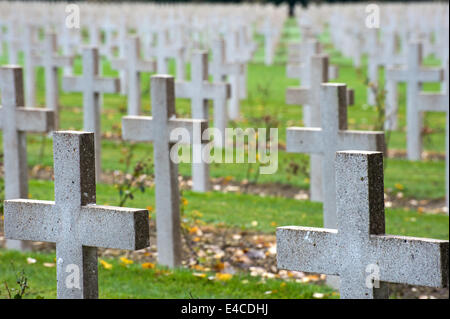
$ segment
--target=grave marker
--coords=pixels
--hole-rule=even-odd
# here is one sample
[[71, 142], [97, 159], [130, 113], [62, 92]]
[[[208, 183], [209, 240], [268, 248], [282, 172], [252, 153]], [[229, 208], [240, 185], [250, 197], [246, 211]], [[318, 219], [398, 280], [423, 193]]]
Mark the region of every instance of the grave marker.
[[335, 229], [290, 226], [277, 228], [277, 263], [279, 269], [312, 272], [340, 276], [340, 298], [376, 299], [389, 297], [387, 282], [436, 287], [448, 287], [448, 275], [449, 241], [400, 236], [386, 235], [385, 230], [383, 167], [383, 154], [378, 152], [343, 151], [336, 154], [336, 202], [339, 228]]
[[293, 127], [287, 128], [286, 138], [287, 144], [287, 152], [298, 153], [320, 154], [322, 157], [321, 161], [322, 165], [322, 178], [324, 225], [328, 228], [337, 228], [335, 193], [336, 194], [335, 184], [334, 163], [335, 152], [347, 149], [385, 151], [384, 132], [366, 131], [353, 131], [347, 129], [347, 92], [345, 84], [330, 83], [322, 84], [320, 92], [320, 106], [321, 128], [317, 127], [313, 128]]
[[105, 78], [99, 76], [99, 56], [97, 48], [88, 47], [83, 49], [83, 75], [79, 77], [73, 76], [67, 76], [63, 78], [63, 90], [67, 92], [81, 92], [83, 96], [83, 119], [84, 131], [95, 132], [96, 164], [96, 173], [97, 181], [100, 181], [101, 169], [101, 120], [100, 115], [101, 111], [100, 100], [100, 93], [118, 93], [120, 90], [120, 83], [118, 78]]
[[422, 67], [422, 45], [418, 42], [411, 42], [408, 47], [407, 66], [402, 68], [388, 68], [386, 71], [386, 79], [407, 83], [406, 109], [407, 115], [407, 155], [409, 160], [420, 160], [422, 153], [422, 134], [423, 118], [422, 113], [418, 110], [417, 101], [417, 96], [420, 91], [421, 84], [427, 82], [440, 82], [443, 78], [443, 70], [435, 68], [426, 68]]
[[[156, 64], [154, 60], [148, 61], [140, 59], [140, 45], [139, 38], [135, 36], [126, 39], [126, 53], [124, 59], [115, 59], [110, 62], [113, 68], [121, 70], [125, 72], [127, 81], [126, 85], [128, 93], [128, 115], [139, 115], [141, 112], [141, 72], [156, 72]], [[121, 85], [125, 85], [122, 82]]]
[[203, 131], [207, 129], [208, 121], [192, 119], [175, 119], [175, 85], [173, 76], [163, 75], [159, 75], [151, 77], [151, 95], [153, 116], [127, 116], [122, 119], [123, 135], [123, 140], [138, 142], [154, 142], [154, 162], [157, 235], [158, 263], [171, 267], [179, 266], [181, 262], [181, 256], [182, 250], [181, 246], [179, 197], [178, 178], [178, 165], [172, 161], [170, 154], [172, 146], [179, 141], [171, 138], [171, 133], [174, 129], [185, 128], [189, 133], [191, 143], [196, 143], [195, 136], [200, 137]]
[[[204, 51], [193, 52], [191, 67], [191, 82], [179, 81], [175, 82], [175, 93], [177, 98], [187, 98], [191, 100], [191, 109], [193, 119], [209, 120], [209, 100], [220, 101], [220, 103], [214, 105], [214, 113], [221, 114], [225, 112], [223, 109], [216, 109], [219, 107], [224, 107], [226, 101], [230, 95], [230, 85], [222, 82], [214, 83], [209, 83], [208, 78], [208, 53]], [[192, 163], [192, 171], [193, 191], [205, 192], [210, 190], [209, 173], [209, 163]], [[204, 144], [201, 149], [193, 149], [193, 152], [198, 152], [203, 153]], [[225, 136], [225, 127], [222, 132]]]
[[137, 250], [149, 247], [149, 227], [147, 210], [96, 205], [95, 154], [94, 133], [62, 131], [54, 133], [54, 148], [55, 202], [19, 199], [5, 201], [5, 238], [50, 242], [56, 243], [57, 283], [57, 297], [65, 299], [98, 298], [98, 280], [97, 247], [118, 249]]

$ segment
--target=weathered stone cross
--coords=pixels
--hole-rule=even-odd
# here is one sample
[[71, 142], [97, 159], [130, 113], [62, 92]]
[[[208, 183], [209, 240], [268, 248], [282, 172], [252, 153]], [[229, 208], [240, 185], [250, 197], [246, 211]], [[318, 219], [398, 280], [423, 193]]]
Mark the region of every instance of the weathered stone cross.
[[[226, 111], [217, 107], [224, 107], [230, 94], [230, 85], [222, 82], [212, 83], [208, 82], [208, 53], [203, 51], [193, 52], [191, 64], [191, 82], [180, 81], [176, 81], [175, 86], [175, 93], [177, 98], [187, 98], [191, 100], [191, 109], [193, 119], [209, 120], [209, 100], [220, 101], [218, 105], [214, 104], [214, 113], [222, 114]], [[192, 162], [192, 170], [193, 190], [199, 192], [205, 192], [210, 190], [209, 173], [209, 164], [204, 162], [200, 163]], [[193, 152], [202, 152], [202, 149], [195, 149], [194, 147]], [[225, 136], [225, 127], [222, 127], [222, 132]], [[203, 148], [207, 145], [199, 145]]]
[[403, 283], [413, 285], [439, 287], [448, 286], [448, 275], [449, 241], [389, 235], [385, 235], [384, 189], [383, 176], [383, 154], [378, 152], [343, 151], [336, 154], [336, 197], [339, 229], [333, 229], [291, 226], [277, 228], [277, 260], [278, 268], [340, 276], [340, 298], [376, 299], [375, 298], [389, 298], [386, 282]]
[[[320, 110], [320, 103], [321, 105], [320, 95], [321, 85], [329, 80], [328, 74], [329, 68], [329, 60], [327, 55], [313, 55], [308, 62], [304, 62], [311, 66], [308, 68], [310, 72], [309, 76], [308, 85], [303, 85], [300, 87], [289, 87], [286, 92], [286, 104], [291, 105], [303, 105], [303, 109], [308, 108], [309, 112], [303, 112], [304, 122], [310, 124], [304, 126], [313, 127], [321, 127]], [[310, 161], [310, 198], [314, 201], [323, 201], [322, 186], [322, 171], [321, 156], [319, 155], [311, 154]], [[353, 90], [347, 90], [347, 105], [353, 104]]]
[[5, 201], [5, 237], [15, 239], [50, 242], [56, 243], [57, 275], [57, 294], [58, 298], [70, 299], [75, 298], [98, 298], [97, 253], [97, 247], [118, 249], [137, 250], [149, 247], [149, 227], [147, 210], [96, 205], [95, 155], [94, 138], [94, 133], [61, 131], [54, 133], [53, 137], [55, 188], [55, 202], [19, 199]]
[[139, 142], [147, 142], [152, 141], [154, 145], [154, 157], [155, 187], [158, 259], [160, 264], [172, 267], [180, 265], [182, 249], [181, 250], [180, 218], [178, 178], [178, 167], [171, 157], [171, 149], [178, 141], [175, 137], [171, 136], [173, 131], [182, 129], [189, 133], [190, 143], [197, 143], [195, 136], [199, 139], [208, 126], [208, 120], [184, 119], [175, 119], [175, 85], [173, 76], [163, 75], [158, 75], [151, 78], [151, 96], [153, 117], [145, 116], [127, 116], [122, 119], [122, 134], [124, 140]]
[[324, 224], [327, 228], [337, 228], [335, 193], [336, 194], [335, 184], [334, 163], [335, 152], [340, 150], [353, 149], [380, 151], [384, 151], [385, 145], [383, 132], [364, 131], [355, 131], [347, 130], [347, 92], [345, 84], [330, 83], [322, 84], [320, 92], [320, 102], [321, 128], [316, 127], [314, 128], [292, 127], [287, 129], [286, 137], [287, 143], [287, 151], [294, 153], [303, 153], [320, 154], [322, 157], [321, 161], [322, 165], [322, 180]]
[[82, 92], [83, 96], [83, 119], [84, 131], [95, 132], [96, 166], [96, 176], [99, 181], [101, 172], [101, 120], [100, 93], [118, 93], [120, 90], [120, 82], [118, 78], [107, 78], [99, 77], [99, 57], [97, 48], [85, 48], [83, 51], [83, 74], [81, 77], [69, 76], [64, 77], [62, 85], [64, 91], [71, 92]]
[[[125, 57], [122, 59], [115, 59], [110, 62], [113, 68], [121, 70], [125, 72], [127, 81], [126, 85], [128, 94], [128, 115], [139, 115], [141, 112], [141, 79], [140, 72], [156, 72], [156, 62], [152, 60], [148, 61], [142, 60], [140, 57], [140, 45], [138, 36], [133, 36], [126, 39]], [[121, 83], [121, 87], [125, 85], [125, 83]]]
[[418, 110], [417, 97], [420, 91], [421, 84], [427, 82], [440, 82], [443, 78], [443, 70], [436, 68], [426, 68], [422, 67], [422, 45], [418, 42], [412, 42], [408, 44], [407, 64], [406, 68], [388, 68], [386, 71], [386, 79], [407, 83], [407, 95], [406, 99], [407, 109], [407, 155], [409, 160], [420, 160], [422, 153], [422, 140], [423, 114]]
[[[52, 131], [54, 126], [54, 113], [50, 110], [39, 108], [24, 108], [24, 101], [23, 74], [22, 68], [16, 66], [5, 66], [0, 69], [0, 87], [2, 106], [0, 106], [0, 128], [3, 132], [4, 173], [5, 191], [5, 199], [22, 198], [28, 198], [28, 176], [27, 153], [27, 147], [26, 132], [46, 133]], [[6, 247], [12, 249], [26, 250], [30, 248], [30, 243], [13, 240], [6, 240]]]
[[[225, 44], [224, 39], [220, 38], [213, 41], [212, 46], [212, 51], [213, 59], [209, 66], [210, 71], [214, 82], [224, 82], [226, 77], [231, 87], [231, 93], [228, 106], [228, 110], [220, 116], [227, 116], [218, 123], [227, 123], [229, 118], [238, 118], [240, 106], [239, 79], [240, 75], [244, 72], [244, 64], [235, 62], [236, 63], [227, 62], [225, 55]], [[225, 137], [220, 145], [225, 145]], [[214, 119], [214, 123], [216, 123], [216, 116]], [[214, 105], [216, 105], [216, 101], [214, 101]]]
[[55, 33], [47, 33], [46, 36], [44, 46], [44, 54], [40, 56], [36, 57], [36, 66], [43, 66], [45, 71], [45, 91], [46, 107], [55, 112], [55, 129], [59, 129], [59, 99], [58, 76], [58, 67], [68, 67], [72, 65], [73, 61], [73, 57], [65, 56], [57, 56], [57, 37]]

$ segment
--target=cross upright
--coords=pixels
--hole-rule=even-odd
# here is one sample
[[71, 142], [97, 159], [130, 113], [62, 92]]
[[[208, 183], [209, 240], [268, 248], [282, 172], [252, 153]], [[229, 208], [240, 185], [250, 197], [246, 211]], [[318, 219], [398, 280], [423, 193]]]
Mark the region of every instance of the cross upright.
[[34, 200], [16, 199], [5, 201], [5, 238], [50, 242], [56, 243], [57, 283], [57, 297], [65, 299], [98, 298], [97, 247], [118, 249], [137, 250], [145, 248], [149, 246], [148, 210], [96, 205], [95, 155], [94, 142], [94, 133], [64, 131], [54, 132], [53, 139], [55, 187], [55, 202]]
[[417, 97], [420, 91], [421, 84], [427, 82], [440, 82], [443, 78], [443, 70], [436, 68], [426, 68], [421, 65], [422, 61], [422, 44], [419, 42], [412, 42], [408, 44], [407, 63], [406, 67], [398, 68], [388, 68], [386, 72], [386, 79], [401, 82], [406, 82], [407, 86], [406, 106], [407, 110], [407, 156], [409, 160], [420, 160], [422, 153], [422, 138], [423, 114], [418, 110]]
[[[191, 100], [191, 107], [192, 117], [195, 119], [209, 120], [209, 100], [220, 101], [218, 105], [214, 104], [214, 113], [219, 115], [225, 112], [223, 109], [218, 109], [218, 107], [225, 107], [226, 101], [230, 95], [230, 85], [224, 82], [210, 83], [208, 80], [208, 53], [204, 51], [193, 52], [191, 64], [191, 82], [181, 81], [176, 81], [175, 86], [175, 93], [177, 98], [187, 98]], [[209, 175], [209, 164], [203, 162], [199, 163], [195, 161], [192, 164], [193, 191], [204, 192], [210, 190]], [[226, 123], [218, 129], [220, 129], [224, 137], [225, 134], [225, 127]], [[193, 153], [200, 152], [201, 155], [203, 150], [197, 149], [193, 149]]]
[[323, 203], [324, 225], [328, 228], [337, 228], [335, 193], [336, 194], [335, 184], [334, 163], [335, 152], [348, 149], [382, 151], [385, 149], [384, 137], [384, 132], [364, 131], [353, 131], [347, 129], [347, 92], [345, 84], [331, 83], [321, 84], [320, 97], [321, 128], [317, 127], [312, 128], [294, 127], [287, 128], [286, 137], [287, 151], [293, 153], [308, 153], [321, 155], [322, 171], [322, 185]]
[[176, 71], [178, 79], [184, 79], [184, 71], [185, 65], [183, 56], [185, 51], [181, 48], [174, 46], [169, 43], [169, 34], [167, 29], [161, 28], [157, 32], [157, 44], [155, 48], [153, 48], [154, 54], [152, 55], [156, 56], [157, 64], [157, 72], [160, 74], [169, 74], [168, 67], [168, 59], [172, 58], [176, 59]]
[[[48, 109], [38, 108], [24, 108], [23, 72], [21, 67], [17, 66], [4, 66], [0, 68], [0, 89], [2, 106], [0, 106], [0, 128], [3, 132], [4, 173], [5, 191], [5, 199], [22, 198], [28, 198], [28, 176], [27, 153], [27, 145], [26, 132], [46, 133], [52, 131], [54, 126], [54, 113]], [[29, 243], [15, 240], [6, 240], [6, 247], [11, 249], [26, 250], [30, 248]]]
[[88, 47], [83, 49], [83, 74], [81, 77], [71, 76], [64, 77], [62, 85], [64, 91], [71, 92], [82, 92], [83, 98], [83, 121], [84, 131], [95, 132], [96, 166], [96, 175], [98, 181], [100, 179], [101, 169], [101, 118], [100, 93], [118, 93], [120, 90], [120, 82], [118, 78], [105, 78], [99, 76], [99, 56], [97, 48]]
[[36, 66], [43, 66], [45, 71], [45, 93], [46, 107], [55, 112], [55, 129], [59, 129], [59, 99], [58, 76], [58, 68], [71, 66], [73, 62], [73, 56], [57, 56], [57, 37], [55, 33], [51, 32], [46, 34], [44, 45], [44, 54], [36, 58]]
[[175, 84], [173, 76], [163, 75], [157, 75], [151, 77], [151, 95], [153, 116], [127, 116], [122, 119], [123, 139], [128, 141], [141, 142], [153, 142], [154, 146], [155, 183], [156, 217], [158, 260], [160, 264], [172, 267], [180, 265], [182, 252], [180, 228], [180, 216], [178, 178], [178, 165], [173, 161], [171, 148], [178, 142], [177, 136], [173, 136], [173, 132], [181, 129], [188, 132], [191, 144], [196, 143], [208, 126], [208, 120], [188, 119], [175, 119]]
[[445, 88], [444, 88], [441, 93], [429, 93], [421, 92], [417, 98], [418, 110], [422, 112], [446, 112], [446, 175], [446, 194], [447, 214], [449, 207], [449, 144], [449, 62], [448, 60], [445, 68], [444, 81]]
[[344, 299], [380, 299], [389, 297], [387, 282], [436, 287], [448, 287], [449, 255], [449, 241], [390, 235], [385, 234], [384, 187], [383, 178], [383, 153], [376, 152], [342, 151], [336, 154], [336, 195], [338, 222], [338, 229], [290, 226], [277, 228], [277, 260], [278, 268], [340, 276], [340, 296]]
[[[236, 62], [227, 62], [225, 51], [225, 41], [221, 38], [213, 40], [212, 49], [213, 60], [208, 66], [214, 82], [223, 82], [227, 78], [231, 88], [231, 93], [228, 106], [228, 112], [224, 110], [224, 120], [221, 122], [227, 123], [229, 118], [235, 119], [239, 117], [240, 102], [239, 83], [239, 78], [244, 71], [244, 64]], [[224, 145], [224, 139], [221, 145]], [[215, 100], [213, 104], [217, 104]]]
[[19, 23], [19, 21], [12, 19], [8, 21], [7, 30], [7, 35], [6, 37], [8, 45], [8, 60], [9, 64], [14, 65], [18, 64], [18, 53], [22, 47], [22, 43], [20, 39], [21, 38], [19, 30], [20, 30], [17, 26]]
[[22, 42], [24, 60], [25, 76], [25, 106], [30, 107], [36, 107], [36, 68], [39, 57], [37, 50], [39, 49], [40, 43], [36, 41], [37, 35], [37, 25], [27, 24], [24, 27]]
[[[115, 59], [111, 61], [112, 67], [121, 70], [125, 72], [127, 81], [126, 85], [128, 93], [128, 115], [139, 115], [141, 111], [141, 72], [156, 72], [156, 64], [154, 60], [147, 61], [140, 58], [140, 44], [138, 36], [131, 36], [126, 39], [125, 57], [122, 59]], [[121, 87], [125, 85], [125, 83], [121, 83]]]

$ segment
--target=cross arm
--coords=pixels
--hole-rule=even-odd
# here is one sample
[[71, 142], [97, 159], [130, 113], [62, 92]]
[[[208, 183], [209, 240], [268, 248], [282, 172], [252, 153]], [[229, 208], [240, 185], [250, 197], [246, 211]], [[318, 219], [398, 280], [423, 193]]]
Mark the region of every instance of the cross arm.
[[194, 86], [192, 82], [180, 81], [175, 81], [175, 94], [177, 98], [192, 98], [192, 95], [194, 91]]
[[294, 153], [312, 153], [319, 154], [323, 152], [321, 147], [322, 143], [322, 130], [319, 128], [317, 128], [289, 127], [291, 128], [287, 128], [286, 135], [286, 148], [287, 152]]
[[287, 67], [286, 73], [288, 78], [293, 78], [297, 79], [301, 73], [302, 66], [300, 65], [302, 64], [288, 64]]
[[385, 78], [399, 82], [403, 81], [407, 81], [407, 80], [409, 76], [408, 71], [403, 67], [388, 67], [385, 72]]
[[334, 275], [339, 275], [339, 260], [337, 256], [338, 249], [337, 230], [331, 229], [292, 226], [278, 227], [276, 232], [277, 248], [277, 268], [295, 271], [303, 271], [323, 274]]
[[83, 79], [76, 76], [64, 76], [62, 80], [62, 87], [63, 91], [70, 92], [81, 92], [83, 89], [82, 85], [83, 81]]
[[127, 65], [125, 64], [127, 64], [125, 59], [112, 59], [111, 62], [111, 67], [114, 69], [118, 70], [122, 70], [126, 69]]
[[[124, 140], [139, 142], [144, 142], [153, 141], [157, 136], [161, 136], [162, 132], [155, 132], [154, 129], [155, 125], [151, 116], [127, 116], [122, 118], [122, 134]], [[194, 130], [199, 127], [202, 134], [208, 127], [208, 120], [190, 119], [170, 119], [168, 122], [169, 133], [178, 128], [186, 129], [189, 133], [190, 141], [193, 142]], [[174, 139], [169, 142], [175, 143], [179, 141]]]
[[444, 74], [443, 69], [437, 68], [420, 68], [418, 74], [418, 78], [420, 82], [439, 82], [443, 80], [444, 76]]
[[54, 126], [54, 112], [50, 110], [41, 109], [37, 108], [32, 108], [18, 107], [17, 110], [16, 126], [19, 131], [33, 132], [40, 133], [45, 133], [53, 130]]
[[73, 64], [74, 58], [71, 56], [58, 56], [54, 57], [54, 58], [56, 66], [61, 67], [67, 66], [71, 66]]
[[42, 201], [22, 199], [17, 199], [13, 200], [6, 200], [4, 203], [4, 225], [5, 237], [9, 239], [24, 240], [51, 242], [56, 242], [58, 234], [58, 225], [61, 223], [59, 217], [55, 210], [55, 203], [51, 201]]
[[154, 72], [157, 70], [157, 66], [156, 61], [152, 60], [147, 61], [139, 60], [137, 63], [137, 69], [141, 72]]
[[291, 105], [300, 105], [307, 104], [310, 99], [310, 93], [309, 95], [310, 90], [309, 88], [297, 87], [289, 87], [286, 92], [286, 104]]
[[446, 94], [428, 93], [420, 93], [417, 99], [419, 101], [417, 102], [419, 111], [423, 111], [425, 112], [429, 111], [440, 112], [448, 112], [449, 109], [448, 98]]
[[205, 90], [204, 88], [205, 98], [210, 99], [212, 99], [211, 100], [216, 98], [223, 99], [228, 99], [231, 95], [231, 85], [227, 83], [223, 82], [222, 83], [218, 82], [216, 83], [205, 83]]
[[107, 78], [99, 77], [95, 79], [94, 86], [94, 90], [95, 92], [108, 93], [118, 93], [120, 90], [120, 80], [117, 78]]
[[442, 240], [386, 235], [383, 236], [371, 235], [371, 247], [377, 263], [380, 268], [380, 280], [388, 282], [404, 283], [413, 285], [439, 287], [446, 287], [448, 283], [449, 263], [449, 242]]
[[138, 209], [92, 205], [82, 206], [78, 223], [79, 238], [81, 239], [84, 246], [109, 248], [118, 249], [137, 250], [145, 248], [149, 246], [149, 234], [148, 211], [143, 209]]
[[338, 134], [338, 150], [355, 150], [374, 151], [385, 152], [385, 141], [384, 132], [378, 131], [357, 131], [348, 130], [344, 131], [340, 131]]

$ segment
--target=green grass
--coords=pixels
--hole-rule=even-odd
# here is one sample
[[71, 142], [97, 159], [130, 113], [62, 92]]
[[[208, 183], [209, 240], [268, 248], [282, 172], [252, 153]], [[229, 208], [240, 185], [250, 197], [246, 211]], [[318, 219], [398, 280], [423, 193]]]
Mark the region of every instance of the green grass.
[[[203, 214], [202, 221], [211, 224], [223, 224], [227, 226], [270, 233], [274, 233], [277, 226], [296, 225], [322, 227], [322, 204], [308, 201], [282, 198], [278, 197], [264, 197], [248, 194], [210, 192], [204, 194], [186, 191], [182, 195], [189, 201], [186, 209], [187, 215], [195, 210]], [[447, 216], [422, 214], [412, 211], [407, 211], [395, 209], [387, 209], [386, 217], [387, 233], [397, 235], [403, 235], [444, 239], [448, 239], [449, 229], [449, 220]], [[54, 200], [53, 182], [37, 180], [31, 180], [30, 185], [30, 194], [33, 199], [48, 200]], [[119, 200], [117, 191], [113, 186], [102, 184], [97, 184], [97, 204], [117, 205]], [[154, 189], [150, 189], [143, 193], [137, 193], [134, 200], [127, 202], [128, 207], [144, 208], [150, 206], [154, 207]], [[251, 224], [255, 221], [259, 223], [255, 226]]]
[[[287, 51], [287, 43], [299, 40], [299, 33], [293, 20], [287, 20], [273, 66], [268, 67], [263, 64], [264, 55], [263, 46], [259, 48], [252, 63], [248, 67], [248, 99], [241, 102], [242, 120], [231, 124], [235, 127], [265, 127], [263, 117], [269, 115], [273, 125], [279, 128], [280, 145], [284, 145], [286, 127], [302, 125], [302, 108], [298, 106], [289, 106], [285, 104], [285, 92], [288, 86], [298, 85], [297, 80], [286, 79], [285, 66]], [[393, 188], [395, 184], [400, 183], [405, 187], [404, 195], [411, 198], [422, 199], [436, 199], [445, 197], [444, 161], [431, 162], [423, 161], [415, 163], [404, 160], [389, 159], [389, 165], [385, 175], [386, 187]], [[346, 58], [327, 44], [327, 34], [321, 38], [333, 62], [340, 67], [339, 78], [333, 81], [345, 83], [356, 90], [356, 104], [348, 110], [349, 128], [371, 130], [376, 127], [377, 114], [374, 108], [366, 105], [366, 87], [364, 83], [367, 65], [367, 58], [363, 58], [363, 66], [361, 70], [354, 69], [350, 59]], [[293, 185], [305, 189], [310, 188], [306, 174], [294, 176], [287, 171], [291, 163], [307, 163], [308, 155], [296, 154], [289, 154], [280, 149], [278, 171], [272, 175], [263, 175], [258, 178], [258, 183], [276, 183]], [[121, 117], [126, 113], [126, 97], [118, 95], [105, 94], [103, 99], [102, 128], [103, 132], [120, 132]], [[82, 96], [78, 93], [61, 93], [60, 102], [62, 106], [61, 117], [61, 128], [82, 130]], [[445, 148], [445, 117], [438, 113], [426, 113], [425, 122], [434, 132], [424, 137], [425, 150], [443, 153]], [[396, 149], [406, 149], [405, 126], [405, 84], [399, 86], [400, 111], [399, 115], [400, 129], [389, 134], [389, 147]], [[29, 143], [29, 165], [33, 166], [37, 164], [52, 165], [51, 141], [47, 139], [44, 155], [39, 157], [42, 137], [30, 134]], [[102, 144], [102, 158], [103, 168], [110, 171], [124, 168], [119, 162], [120, 150], [118, 143], [110, 140], [104, 140]], [[241, 181], [247, 178], [249, 168], [247, 164], [213, 164], [211, 170], [211, 176], [216, 177], [232, 176], [236, 180]], [[142, 74], [142, 102], [144, 113], [148, 113], [152, 110], [149, 95], [149, 74]], [[44, 92], [44, 70], [39, 67], [37, 76], [38, 94], [37, 101], [40, 106], [45, 105]], [[190, 117], [190, 103], [184, 99], [177, 99], [177, 113], [183, 117]], [[138, 145], [136, 152], [136, 159], [153, 155], [151, 145]], [[117, 72], [111, 69], [108, 61], [103, 60], [103, 75], [108, 76], [116, 76]], [[76, 58], [75, 63], [75, 73], [79, 75], [82, 71], [81, 58]], [[180, 174], [190, 176], [190, 165], [180, 165]], [[440, 86], [435, 84], [427, 84], [424, 89], [435, 90]], [[425, 61], [430, 65], [435, 65], [439, 62], [431, 57]], [[7, 57], [0, 58], [0, 63], [6, 63]], [[263, 39], [257, 36], [256, 41], [262, 43]], [[383, 70], [379, 76], [383, 81]], [[169, 69], [174, 70], [173, 62]]]
[[[134, 299], [143, 298], [171, 298], [178, 299], [211, 298], [230, 299], [253, 298], [257, 299], [268, 298], [286, 298], [295, 299], [312, 298], [314, 292], [324, 293], [324, 298], [335, 298], [339, 297], [329, 287], [285, 281], [277, 279], [267, 279], [263, 281], [259, 278], [241, 274], [234, 275], [229, 281], [208, 280], [209, 273], [205, 278], [195, 277], [191, 271], [184, 269], [176, 269], [166, 273], [167, 269], [160, 268], [150, 269], [143, 269], [140, 264], [133, 264], [126, 267], [120, 264], [116, 259], [105, 259], [114, 267], [108, 270], [99, 265], [99, 298], [106, 298]], [[24, 298], [56, 298], [56, 268], [43, 267], [43, 263], [54, 263], [55, 254], [27, 253], [22, 253], [0, 249], [0, 279], [2, 283], [0, 290], [0, 298], [8, 298], [2, 282], [7, 281], [9, 288], [15, 288], [16, 273], [23, 270], [28, 280], [29, 289]], [[36, 259], [37, 263], [31, 264], [26, 263], [27, 256]]]

